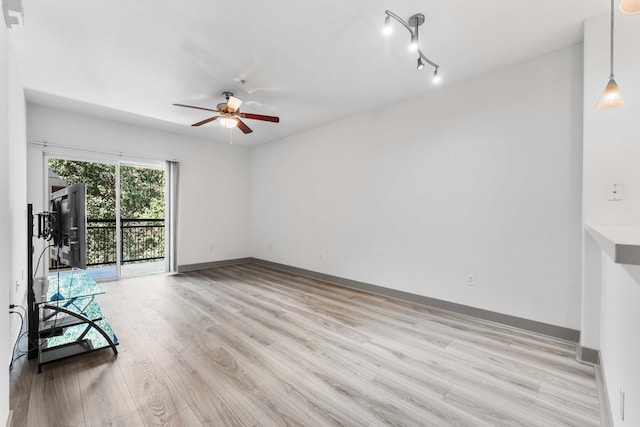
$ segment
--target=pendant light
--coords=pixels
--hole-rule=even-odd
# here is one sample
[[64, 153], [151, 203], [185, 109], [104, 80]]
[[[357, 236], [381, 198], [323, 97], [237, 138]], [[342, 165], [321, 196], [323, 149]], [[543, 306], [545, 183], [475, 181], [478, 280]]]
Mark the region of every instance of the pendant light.
[[611, 0], [610, 36], [610, 74], [608, 83], [597, 104], [596, 110], [614, 109], [626, 106], [623, 96], [614, 78], [613, 64], [614, 52], [614, 0]]
[[621, 0], [620, 5], [619, 3], [619, 8], [622, 13], [629, 14], [635, 14], [640, 13], [640, 0]]

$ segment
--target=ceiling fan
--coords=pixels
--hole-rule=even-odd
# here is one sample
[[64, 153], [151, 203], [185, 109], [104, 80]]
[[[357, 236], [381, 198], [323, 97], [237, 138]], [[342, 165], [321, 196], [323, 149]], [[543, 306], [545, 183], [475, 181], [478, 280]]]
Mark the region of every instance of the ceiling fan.
[[277, 123], [279, 122], [279, 117], [240, 112], [239, 108], [243, 102], [241, 99], [233, 96], [233, 93], [226, 91], [223, 94], [228, 102], [218, 104], [216, 109], [212, 109], [195, 106], [180, 104], [172, 104], [175, 106], [185, 107], [214, 112], [219, 113], [219, 116], [214, 116], [191, 125], [195, 127], [217, 120], [223, 127], [228, 128], [238, 127], [243, 133], [247, 134], [253, 132], [240, 118], [258, 120]]

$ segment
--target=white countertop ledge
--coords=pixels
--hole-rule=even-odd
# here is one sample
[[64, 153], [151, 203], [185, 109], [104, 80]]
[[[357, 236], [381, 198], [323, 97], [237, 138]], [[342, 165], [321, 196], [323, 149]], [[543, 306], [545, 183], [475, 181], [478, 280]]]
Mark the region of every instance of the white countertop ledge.
[[587, 232], [595, 239], [600, 246], [611, 258], [615, 263], [624, 264], [640, 265], [640, 226], [601, 226], [588, 224], [586, 227]]

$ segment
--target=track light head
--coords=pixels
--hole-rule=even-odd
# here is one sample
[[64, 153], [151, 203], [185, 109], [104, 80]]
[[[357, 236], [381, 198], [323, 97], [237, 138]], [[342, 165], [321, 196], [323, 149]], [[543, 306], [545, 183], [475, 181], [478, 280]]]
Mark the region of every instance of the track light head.
[[425, 16], [419, 13], [410, 17], [408, 22], [409, 26], [413, 28], [412, 30], [410, 29], [411, 36], [411, 40], [409, 48], [413, 51], [417, 51], [419, 48], [418, 36], [419, 32], [419, 28], [425, 21]]
[[388, 35], [392, 33], [392, 29], [389, 15], [388, 14], [385, 18], [385, 20], [383, 28], [383, 33], [384, 35]]
[[409, 46], [409, 50], [412, 51], [417, 51], [419, 46], [418, 43], [418, 38], [416, 34], [412, 34]]
[[419, 57], [417, 61], [417, 70], [421, 70], [424, 69], [424, 64], [421, 57]]
[[436, 67], [434, 71], [433, 78], [433, 83], [435, 84], [439, 84], [441, 81], [441, 77], [438, 72], [438, 67]]

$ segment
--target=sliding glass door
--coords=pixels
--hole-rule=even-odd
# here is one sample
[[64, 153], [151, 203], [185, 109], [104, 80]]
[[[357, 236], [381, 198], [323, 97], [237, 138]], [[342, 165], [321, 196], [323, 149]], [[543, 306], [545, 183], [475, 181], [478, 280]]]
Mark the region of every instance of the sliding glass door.
[[[59, 189], [78, 182], [85, 182], [87, 190], [87, 257], [88, 271], [95, 279], [107, 279], [119, 277], [123, 275], [146, 274], [165, 271], [165, 252], [166, 248], [165, 225], [166, 208], [165, 203], [165, 171], [157, 165], [117, 162], [112, 164], [55, 157], [48, 157], [46, 162], [48, 178], [48, 194]], [[55, 265], [51, 264], [49, 269], [57, 269]]]

